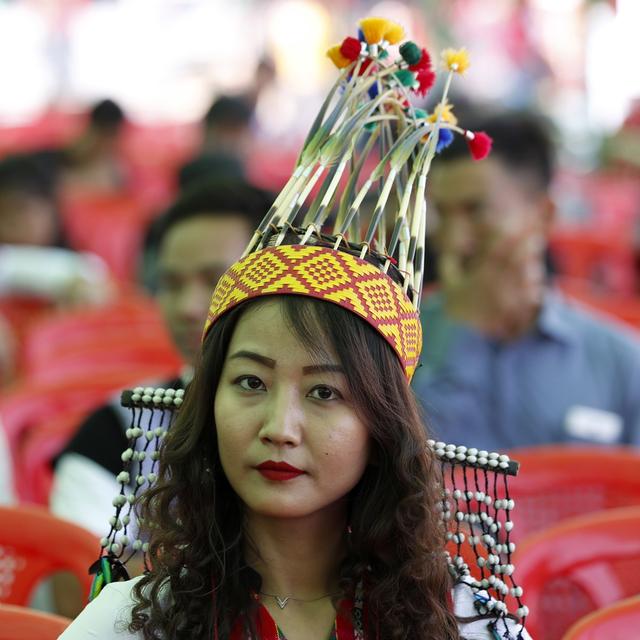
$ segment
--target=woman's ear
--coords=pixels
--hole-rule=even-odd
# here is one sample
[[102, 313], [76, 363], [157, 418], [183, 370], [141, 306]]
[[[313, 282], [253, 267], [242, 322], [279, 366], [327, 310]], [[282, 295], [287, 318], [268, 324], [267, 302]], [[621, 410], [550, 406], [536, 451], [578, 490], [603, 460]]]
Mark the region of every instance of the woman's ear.
[[540, 209], [540, 218], [542, 225], [544, 235], [548, 236], [554, 224], [556, 216], [556, 204], [554, 199], [548, 194], [541, 197], [539, 205]]

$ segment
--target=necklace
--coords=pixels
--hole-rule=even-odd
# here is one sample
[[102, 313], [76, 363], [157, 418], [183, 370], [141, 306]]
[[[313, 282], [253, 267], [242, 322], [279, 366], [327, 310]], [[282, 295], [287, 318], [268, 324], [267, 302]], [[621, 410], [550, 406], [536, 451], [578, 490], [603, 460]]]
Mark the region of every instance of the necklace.
[[275, 594], [271, 594], [260, 591], [259, 593], [260, 595], [269, 597], [274, 599], [280, 609], [284, 609], [289, 601], [295, 601], [303, 603], [311, 603], [319, 601], [326, 598], [331, 597], [338, 595], [338, 593], [326, 594], [322, 596], [312, 599], [303, 599], [297, 598], [290, 596], [281, 597]]

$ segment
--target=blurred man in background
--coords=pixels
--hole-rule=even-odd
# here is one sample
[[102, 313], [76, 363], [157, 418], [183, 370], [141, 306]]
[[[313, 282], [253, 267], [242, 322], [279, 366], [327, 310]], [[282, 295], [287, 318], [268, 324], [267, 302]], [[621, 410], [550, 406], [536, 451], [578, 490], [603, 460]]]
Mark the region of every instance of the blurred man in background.
[[112, 285], [106, 265], [97, 255], [67, 249], [59, 216], [55, 176], [51, 174], [43, 158], [22, 154], [7, 157], [0, 161], [0, 302], [10, 300], [34, 303], [30, 314], [12, 314], [7, 306], [0, 307], [0, 387], [12, 381], [16, 372], [16, 355], [28, 322], [34, 320], [37, 315], [53, 306], [57, 307], [105, 303], [112, 295]]
[[114, 100], [106, 99], [95, 104], [90, 111], [87, 126], [80, 136], [62, 151], [59, 177], [63, 188], [78, 191], [118, 191], [126, 186], [128, 172], [121, 158], [121, 139], [125, 124], [125, 115], [121, 107]]
[[215, 100], [204, 117], [204, 138], [202, 151], [204, 155], [214, 153], [225, 153], [236, 157], [242, 162], [246, 161], [252, 143], [251, 121], [253, 113], [252, 106], [244, 96], [222, 95]]
[[244, 96], [220, 95], [212, 104], [202, 121], [202, 144], [197, 154], [180, 168], [178, 174], [178, 182], [181, 189], [211, 175], [215, 175], [221, 180], [244, 180], [246, 175], [246, 164], [253, 137], [251, 126], [253, 111], [251, 104]]
[[61, 190], [74, 193], [82, 192], [101, 193], [117, 192], [127, 187], [129, 170], [122, 158], [122, 138], [126, 123], [126, 117], [122, 108], [112, 99], [104, 99], [94, 104], [88, 112], [86, 125], [80, 134], [62, 148], [45, 148], [35, 151], [32, 155], [45, 169]]
[[[190, 379], [192, 366], [199, 352], [201, 336], [213, 289], [218, 279], [243, 251], [254, 228], [269, 208], [271, 201], [267, 194], [244, 183], [209, 183], [198, 185], [183, 194], [161, 219], [155, 223], [150, 235], [151, 251], [156, 251], [156, 297], [170, 333], [185, 362], [185, 370], [181, 380], [165, 381], [163, 386], [182, 386]], [[73, 521], [102, 536], [111, 511], [111, 501], [117, 486], [115, 476], [122, 469], [121, 452], [128, 447], [125, 432], [128, 425], [128, 413], [115, 402], [90, 415], [56, 461], [55, 481], [51, 497], [51, 508], [57, 514]]]
[[60, 220], [58, 214], [56, 199], [55, 177], [48, 172], [45, 163], [34, 157], [24, 154], [5, 157], [0, 163], [0, 244], [9, 244], [47, 247], [64, 245]]
[[532, 116], [506, 113], [480, 119], [471, 128], [485, 131], [495, 140], [490, 157], [478, 163], [470, 158], [464, 140], [459, 137], [434, 166], [431, 175], [431, 196], [438, 220], [434, 240], [438, 258], [440, 291], [425, 300], [423, 318], [426, 339], [421, 366], [414, 379], [415, 389], [425, 409], [427, 419], [439, 438], [458, 444], [469, 444], [490, 450], [559, 442], [640, 444], [640, 338], [568, 302], [548, 287], [545, 265], [546, 242], [554, 219], [554, 206], [549, 190], [553, 175], [554, 156], [551, 138], [543, 123]]

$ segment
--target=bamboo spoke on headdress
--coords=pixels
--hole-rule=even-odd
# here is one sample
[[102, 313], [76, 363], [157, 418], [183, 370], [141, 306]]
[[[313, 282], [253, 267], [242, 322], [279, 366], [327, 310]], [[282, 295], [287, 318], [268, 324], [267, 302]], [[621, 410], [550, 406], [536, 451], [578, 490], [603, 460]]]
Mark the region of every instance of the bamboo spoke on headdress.
[[381, 131], [381, 127], [377, 126], [368, 133], [368, 139], [357, 160], [352, 166], [349, 179], [341, 197], [338, 214], [336, 218], [335, 227], [338, 230], [342, 228], [348, 208], [352, 205], [354, 192], [363, 167]]

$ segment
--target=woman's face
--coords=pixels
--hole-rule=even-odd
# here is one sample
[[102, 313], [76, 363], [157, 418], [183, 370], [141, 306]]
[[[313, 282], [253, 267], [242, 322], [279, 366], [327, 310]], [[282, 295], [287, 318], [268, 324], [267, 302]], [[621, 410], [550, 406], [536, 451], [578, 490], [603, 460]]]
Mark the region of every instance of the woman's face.
[[231, 485], [249, 510], [264, 516], [287, 518], [305, 517], [339, 504], [361, 478], [369, 457], [369, 437], [367, 428], [357, 415], [344, 372], [335, 353], [327, 346], [327, 356], [311, 354], [287, 326], [278, 300], [274, 299], [247, 310], [238, 321], [227, 354], [215, 399], [215, 418], [219, 451], [223, 469]]

